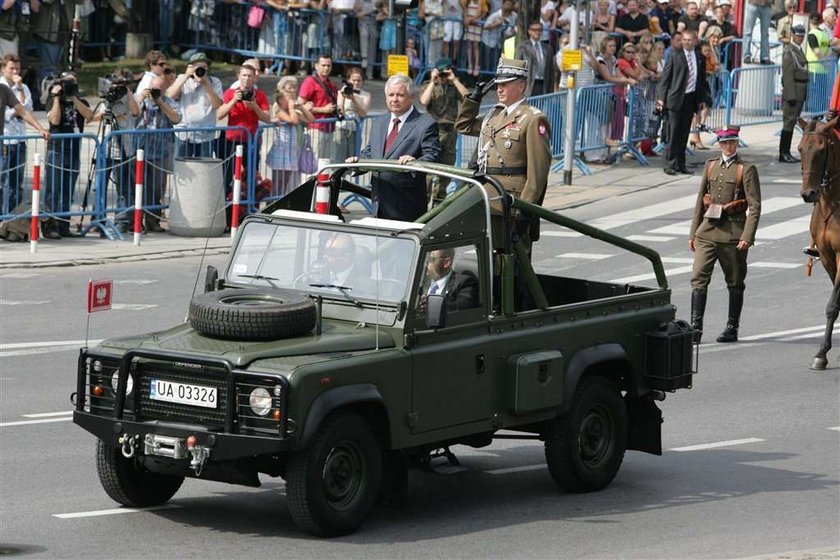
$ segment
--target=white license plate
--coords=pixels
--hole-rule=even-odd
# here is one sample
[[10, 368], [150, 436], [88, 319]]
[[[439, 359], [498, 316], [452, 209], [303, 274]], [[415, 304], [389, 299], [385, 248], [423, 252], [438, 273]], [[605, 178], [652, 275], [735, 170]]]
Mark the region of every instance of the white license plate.
[[209, 408], [217, 408], [217, 388], [176, 382], [152, 378], [150, 386], [150, 398], [153, 400], [163, 401]]

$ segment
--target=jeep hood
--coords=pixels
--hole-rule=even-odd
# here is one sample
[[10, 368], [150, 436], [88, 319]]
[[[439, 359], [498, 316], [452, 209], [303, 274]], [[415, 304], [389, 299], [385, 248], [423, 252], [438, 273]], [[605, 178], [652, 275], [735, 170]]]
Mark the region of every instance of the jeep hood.
[[110, 339], [103, 342], [100, 346], [119, 350], [140, 349], [151, 352], [160, 351], [169, 353], [190, 354], [205, 356], [216, 356], [230, 361], [237, 367], [244, 367], [256, 360], [277, 357], [319, 355], [365, 351], [395, 347], [394, 339], [385, 328], [377, 330], [371, 327], [357, 328], [351, 325], [329, 323], [325, 320], [320, 336], [313, 333], [284, 339], [265, 341], [236, 341], [211, 338], [200, 334], [186, 323], [165, 331], [145, 335]]

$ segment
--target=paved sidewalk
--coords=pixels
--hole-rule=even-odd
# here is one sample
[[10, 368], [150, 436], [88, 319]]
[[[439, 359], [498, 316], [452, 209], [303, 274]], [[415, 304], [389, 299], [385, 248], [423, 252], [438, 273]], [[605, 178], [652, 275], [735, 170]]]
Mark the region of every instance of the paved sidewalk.
[[[82, 238], [66, 238], [59, 240], [40, 240], [36, 254], [30, 253], [30, 243], [11, 243], [0, 239], [0, 269], [64, 266], [172, 258], [190, 255], [199, 255], [206, 249], [209, 255], [228, 251], [231, 243], [229, 236], [208, 239], [175, 236], [167, 233], [142, 235], [141, 246], [134, 246], [131, 235], [127, 236], [125, 241], [112, 241], [93, 235]], [[563, 185], [563, 171], [550, 174], [544, 206], [553, 210], [562, 210], [587, 204], [600, 200], [676, 183], [699, 186], [704, 158], [713, 157], [718, 153], [713, 147], [709, 152], [698, 151], [687, 159], [697, 173], [692, 176], [668, 176], [662, 170], [662, 156], [650, 158], [650, 166], [641, 166], [635, 161], [625, 160], [616, 165], [606, 166], [593, 166], [594, 175], [582, 176], [576, 170], [570, 186]], [[775, 135], [780, 128], [780, 122], [743, 128], [741, 134], [748, 146], [740, 150], [745, 159], [762, 167], [775, 165], [779, 138]], [[787, 165], [792, 178], [800, 175], [799, 165]], [[711, 136], [704, 134], [704, 141], [711, 141]]]

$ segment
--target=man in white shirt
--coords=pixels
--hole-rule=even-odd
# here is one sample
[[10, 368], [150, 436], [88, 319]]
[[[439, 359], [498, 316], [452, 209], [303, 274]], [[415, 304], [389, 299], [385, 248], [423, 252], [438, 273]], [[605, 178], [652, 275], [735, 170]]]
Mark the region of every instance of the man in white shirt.
[[[10, 213], [21, 201], [20, 197], [22, 184], [24, 177], [27, 158], [27, 147], [24, 140], [12, 139], [3, 139], [2, 152], [3, 163], [0, 167], [3, 171], [0, 181], [3, 196], [0, 214]], [[18, 56], [13, 54], [7, 54], [2, 60], [3, 65], [0, 80], [0, 84], [6, 85], [27, 111], [31, 112], [33, 108], [33, 102], [30, 90], [22, 80], [20, 73], [20, 60]], [[4, 135], [8, 137], [22, 136], [26, 134], [26, 126], [24, 121], [17, 113], [14, 107], [6, 106], [5, 111], [5, 128]]]
[[[210, 61], [203, 52], [197, 52], [191, 56], [185, 72], [179, 75], [175, 82], [168, 88], [167, 95], [180, 103], [183, 117], [181, 121], [174, 128], [189, 129], [216, 126], [216, 111], [222, 104], [223, 91], [221, 81], [216, 77], [209, 74]], [[219, 131], [193, 131], [176, 132], [176, 156], [181, 157], [212, 157], [214, 145]]]

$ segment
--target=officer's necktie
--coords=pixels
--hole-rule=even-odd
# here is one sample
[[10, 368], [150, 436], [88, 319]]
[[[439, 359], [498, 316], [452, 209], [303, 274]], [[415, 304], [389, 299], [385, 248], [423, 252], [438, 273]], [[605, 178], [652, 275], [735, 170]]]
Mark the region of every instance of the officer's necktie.
[[437, 282], [433, 282], [430, 287], [429, 291], [429, 295], [436, 295], [439, 289]]
[[687, 59], [689, 72], [688, 77], [688, 81], [686, 85], [686, 92], [689, 93], [695, 90], [696, 86], [696, 67], [695, 56], [693, 51], [686, 51], [686, 57]]
[[391, 130], [387, 137], [385, 142], [384, 151], [383, 155], [386, 155], [398, 136], [400, 122], [400, 118], [393, 118], [393, 125]]

